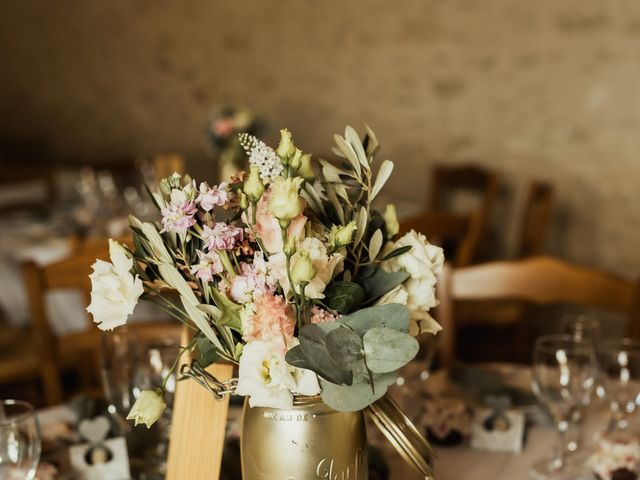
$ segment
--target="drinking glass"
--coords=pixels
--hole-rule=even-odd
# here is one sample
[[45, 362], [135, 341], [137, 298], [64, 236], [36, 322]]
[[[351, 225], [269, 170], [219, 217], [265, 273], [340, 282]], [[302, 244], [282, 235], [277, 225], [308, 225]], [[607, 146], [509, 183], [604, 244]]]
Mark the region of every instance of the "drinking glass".
[[[600, 322], [597, 317], [587, 314], [569, 314], [562, 317], [560, 330], [562, 334], [570, 335], [575, 341], [585, 343], [592, 346], [595, 355], [597, 353], [601, 338]], [[582, 433], [582, 427], [585, 408], [589, 406], [591, 399], [585, 398], [586, 403], [580, 408], [576, 409], [571, 420], [567, 434], [567, 442], [566, 447], [569, 452], [575, 452], [580, 449]], [[595, 390], [598, 391], [599, 382], [597, 378]]]
[[597, 368], [593, 347], [582, 342], [578, 342], [570, 335], [549, 335], [538, 338], [534, 347], [533, 360], [533, 389], [539, 400], [550, 412], [558, 430], [559, 442], [554, 455], [551, 459], [539, 461], [531, 467], [530, 473], [533, 478], [543, 480], [552, 479], [556, 480], [576, 478], [584, 471], [584, 462], [572, 462], [565, 452], [567, 431], [575, 411], [583, 406], [593, 391]]
[[33, 408], [29, 403], [17, 400], [0, 400], [0, 479], [7, 480], [34, 480], [41, 450], [41, 441], [39, 424]]
[[[121, 433], [127, 437], [131, 468], [136, 477], [148, 480], [163, 479], [166, 473], [166, 461], [173, 397], [176, 381], [175, 373], [169, 375], [174, 361], [178, 355], [179, 347], [175, 339], [168, 337], [145, 338], [125, 328], [103, 337], [103, 364], [102, 373], [103, 385], [109, 405], [109, 410], [120, 427]], [[158, 421], [150, 428], [132, 428], [132, 423], [125, 420], [136, 399], [143, 390], [156, 389], [168, 374], [164, 397], [167, 407]]]
[[640, 342], [626, 338], [603, 341], [599, 356], [601, 369], [601, 379], [604, 395], [610, 405], [611, 415], [608, 430], [625, 430], [629, 424], [629, 419], [640, 403]]

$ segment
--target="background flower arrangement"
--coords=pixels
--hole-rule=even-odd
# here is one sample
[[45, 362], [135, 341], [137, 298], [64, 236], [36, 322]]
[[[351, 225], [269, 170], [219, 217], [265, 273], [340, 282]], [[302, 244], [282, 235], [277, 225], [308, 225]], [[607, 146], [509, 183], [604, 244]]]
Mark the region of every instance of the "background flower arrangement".
[[266, 128], [266, 123], [249, 109], [242, 107], [219, 107], [212, 111], [208, 121], [206, 132], [211, 144], [214, 153], [217, 157], [219, 176], [221, 180], [228, 178], [237, 171], [244, 168], [245, 158], [244, 151], [239, 141], [239, 133], [245, 133], [256, 136], [261, 135]]
[[[228, 181], [213, 186], [174, 174], [150, 192], [162, 216], [161, 223], [143, 222], [130, 216], [133, 239], [132, 250], [110, 241], [111, 263], [99, 260], [94, 265], [92, 298], [88, 310], [103, 331], [124, 324], [139, 299], [155, 302], [194, 331], [193, 340], [181, 350], [191, 352], [203, 367], [221, 359], [240, 364], [236, 393], [249, 397], [250, 406], [291, 407], [294, 395], [321, 395], [324, 402], [339, 411], [359, 411], [383, 395], [396, 378], [396, 371], [412, 359], [419, 349], [415, 336], [421, 333], [436, 333], [440, 328], [428, 313], [436, 304], [435, 283], [444, 261], [442, 249], [428, 243], [424, 235], [412, 231], [399, 238], [395, 208], [390, 204], [382, 214], [371, 207], [393, 170], [393, 163], [387, 159], [376, 165], [379, 142], [368, 126], [362, 140], [353, 128], [347, 126], [344, 137], [336, 134], [334, 152], [341, 160], [339, 166], [321, 159], [312, 167], [312, 157], [296, 147], [288, 130], [282, 130], [279, 146], [275, 150], [254, 136], [241, 133], [239, 141], [249, 157], [249, 173], [239, 172]], [[133, 408], [129, 418], [151, 425], [164, 408], [162, 385], [147, 394]]]

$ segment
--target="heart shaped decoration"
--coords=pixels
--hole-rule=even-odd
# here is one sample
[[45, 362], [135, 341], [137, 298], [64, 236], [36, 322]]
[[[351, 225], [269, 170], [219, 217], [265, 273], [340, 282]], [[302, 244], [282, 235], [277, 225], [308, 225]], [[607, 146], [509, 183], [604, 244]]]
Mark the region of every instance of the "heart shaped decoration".
[[95, 444], [99, 443], [105, 440], [110, 430], [110, 424], [108, 419], [103, 416], [98, 416], [92, 419], [85, 419], [80, 422], [78, 428], [80, 435], [90, 443]]

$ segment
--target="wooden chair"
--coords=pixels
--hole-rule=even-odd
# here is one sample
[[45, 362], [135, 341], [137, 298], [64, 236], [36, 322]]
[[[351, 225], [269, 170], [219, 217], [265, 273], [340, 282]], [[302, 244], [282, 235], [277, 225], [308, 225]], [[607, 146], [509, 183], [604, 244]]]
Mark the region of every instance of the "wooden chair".
[[553, 208], [554, 198], [554, 190], [552, 185], [546, 182], [540, 181], [533, 181], [529, 186], [529, 191], [522, 219], [522, 223], [520, 231], [517, 258], [524, 258], [543, 254], [544, 244]]
[[[465, 165], [448, 166], [440, 165], [434, 168], [430, 191], [431, 195], [427, 208], [429, 212], [437, 212], [430, 215], [450, 215], [454, 222], [461, 226], [460, 216], [466, 217], [467, 227], [463, 235], [458, 237], [455, 244], [456, 249], [453, 262], [457, 266], [462, 266], [470, 264], [476, 259], [479, 245], [486, 232], [490, 214], [498, 192], [499, 180], [495, 173], [476, 165], [469, 164]], [[460, 212], [455, 208], [454, 201], [456, 193], [469, 193], [478, 199], [477, 207], [473, 207], [470, 211]]]
[[55, 178], [53, 171], [45, 167], [13, 166], [5, 168], [0, 178], [0, 213], [29, 210], [40, 211], [49, 208], [56, 197]]
[[39, 363], [38, 368], [43, 385], [46, 405], [58, 403], [64, 399], [60, 376], [61, 368], [74, 364], [83, 366], [83, 383], [87, 384], [98, 365], [100, 345], [99, 332], [87, 315], [87, 328], [80, 332], [59, 336], [55, 335], [48, 319], [45, 299], [47, 293], [53, 290], [72, 290], [82, 292], [86, 303], [89, 304], [91, 287], [89, 277], [91, 266], [97, 257], [108, 259], [108, 252], [104, 241], [101, 248], [88, 248], [75, 253], [67, 259], [42, 267], [30, 261], [23, 265], [23, 274], [26, 285], [32, 319], [34, 342]]
[[568, 304], [600, 309], [629, 315], [628, 335], [636, 337], [640, 334], [640, 284], [617, 276], [591, 269], [574, 265], [558, 259], [543, 256], [524, 260], [492, 262], [463, 268], [454, 268], [447, 264], [438, 284], [438, 295], [441, 303], [438, 309], [438, 318], [444, 329], [439, 333], [438, 352], [443, 366], [450, 366], [455, 358], [455, 344], [457, 329], [456, 305], [460, 302], [471, 301], [489, 301], [512, 300], [540, 305]]

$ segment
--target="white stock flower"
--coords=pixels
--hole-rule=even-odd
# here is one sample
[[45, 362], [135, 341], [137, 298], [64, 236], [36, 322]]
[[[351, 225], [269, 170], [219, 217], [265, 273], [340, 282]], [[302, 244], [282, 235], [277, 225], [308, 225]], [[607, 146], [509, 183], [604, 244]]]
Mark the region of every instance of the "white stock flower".
[[94, 321], [101, 330], [111, 330], [116, 327], [125, 324], [129, 315], [132, 314], [140, 296], [143, 292], [143, 285], [141, 279], [136, 275], [132, 275], [130, 271], [133, 266], [133, 261], [122, 246], [113, 240], [109, 240], [109, 248], [111, 263], [98, 259], [93, 266], [93, 272], [90, 276], [92, 285], [91, 302], [86, 311], [91, 313]]

